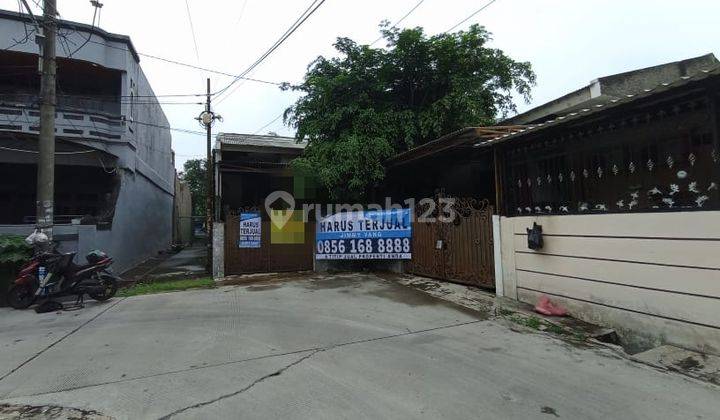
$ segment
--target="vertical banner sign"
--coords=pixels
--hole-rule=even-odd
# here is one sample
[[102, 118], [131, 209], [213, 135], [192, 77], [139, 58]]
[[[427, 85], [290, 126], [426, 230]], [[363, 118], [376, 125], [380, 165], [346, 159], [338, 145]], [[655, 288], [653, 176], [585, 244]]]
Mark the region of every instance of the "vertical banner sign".
[[261, 244], [261, 228], [262, 224], [261, 220], [261, 216], [259, 212], [240, 213], [240, 233], [238, 245], [239, 248], [260, 248]]
[[411, 220], [410, 209], [394, 209], [377, 211], [342, 212], [326, 217], [317, 224], [316, 241], [316, 259], [321, 260], [392, 259], [411, 259]]

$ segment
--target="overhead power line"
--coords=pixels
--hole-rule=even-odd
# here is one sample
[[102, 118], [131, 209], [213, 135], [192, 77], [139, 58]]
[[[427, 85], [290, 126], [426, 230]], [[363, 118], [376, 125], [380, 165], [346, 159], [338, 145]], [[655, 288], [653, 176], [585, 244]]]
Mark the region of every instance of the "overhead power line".
[[[420, 0], [413, 8], [409, 10], [406, 14], [393, 24], [390, 28], [391, 29], [395, 28], [401, 23], [421, 5], [424, 1], [425, 0]], [[382, 34], [381, 36], [371, 43], [370, 46], [372, 46], [383, 38]]]
[[25, 36], [20, 39], [14, 39], [13, 37], [13, 43], [6, 47], [2, 48], [3, 51], [12, 51], [13, 48], [19, 45], [27, 43], [31, 37], [33, 33], [34, 33], [38, 30], [35, 28], [33, 28], [29, 30], [26, 29], [26, 31]]
[[[183, 62], [176, 60], [145, 53], [133, 51], [138, 55], [143, 57], [165, 62], [171, 64], [208, 72], [233, 78], [234, 80], [238, 79], [278, 86], [283, 84], [280, 82], [268, 81], [231, 73], [224, 71]], [[30, 29], [21, 39], [17, 40], [13, 39], [13, 43], [4, 48], [0, 49], [10, 51], [18, 45], [28, 42], [35, 29]], [[89, 43], [103, 46], [104, 47], [130, 52], [128, 48], [113, 45], [103, 42], [92, 40], [92, 33], [86, 42]], [[206, 94], [171, 95], [154, 95], [158, 97], [165, 96], [206, 96]], [[71, 54], [76, 54], [78, 49]], [[75, 28], [76, 31], [83, 28]]]
[[220, 95], [225, 92], [239, 80], [246, 76], [266, 59], [271, 54], [301, 26], [326, 0], [314, 0], [310, 5], [286, 31], [273, 45], [252, 64], [230, 82], [227, 86], [215, 92], [213, 95]]
[[[179, 98], [205, 96], [204, 95], [194, 94], [182, 94], [160, 95], [104, 95], [100, 94], [96, 95], [83, 94], [85, 95], [71, 94], [58, 94], [55, 96], [62, 97], [80, 99], [89, 99], [104, 102], [116, 102], [131, 103], [126, 98], [132, 98], [140, 100], [132, 103], [154, 102], [145, 98], [166, 98], [175, 97]], [[0, 93], [0, 98], [5, 97], [16, 97], [21, 94], [7, 93]], [[14, 73], [10, 74], [0, 74], [1, 76], [19, 75], [23, 75], [27, 73]], [[29, 98], [30, 96], [37, 97], [37, 95], [26, 94]], [[163, 103], [162, 101], [158, 101], [158, 103]]]
[[98, 9], [102, 7], [101, 3], [96, 2], [92, 3], [94, 9], [92, 23], [90, 31], [87, 38], [80, 46], [76, 48], [73, 52], [69, 53], [67, 58], [72, 58], [72, 56], [78, 52], [89, 42], [92, 37], [92, 30], [95, 28]]
[[[91, 150], [80, 151], [68, 152], [60, 152], [56, 151], [55, 154], [58, 155], [68, 155], [85, 154], [89, 153], [100, 152], [100, 150], [96, 150]], [[28, 150], [24, 149], [20, 149], [5, 147], [0, 146], [0, 150], [4, 150], [16, 152], [25, 153], [38, 154], [39, 151]]]
[[206, 132], [197, 131], [193, 130], [179, 128], [175, 128], [170, 126], [156, 124], [147, 122], [137, 121], [133, 121], [133, 123], [152, 127], [164, 129], [168, 129], [172, 131], [182, 132], [188, 134], [190, 134], [206, 136]]
[[237, 22], [240, 23], [244, 14], [245, 9], [247, 5], [248, 0], [244, 0], [244, 1], [240, 10], [240, 11]]
[[[186, 63], [145, 53], [135, 52], [140, 56], [157, 60], [172, 64], [186, 67], [226, 76], [236, 78], [238, 78], [250, 81], [274, 85], [280, 85], [283, 83], [269, 81], [246, 77], [243, 77], [223, 71]], [[89, 42], [115, 49], [130, 51], [126, 48], [110, 45], [103, 42], [93, 41]], [[197, 96], [206, 96], [206, 94], [197, 94]]]
[[484, 10], [498, 0], [491, 0], [486, 4], [458, 23], [449, 29], [445, 31], [445, 33], [450, 32], [452, 31], [472, 18], [476, 15]]
[[190, 27], [194, 46], [194, 49], [197, 61], [199, 62], [199, 52], [193, 23], [189, 4], [189, 0], [185, 0], [187, 13]]
[[284, 111], [281, 113], [271, 121], [266, 124], [251, 134], [253, 134], [254, 135], [259, 133], [265, 129], [270, 126], [274, 123], [280, 118], [284, 115]]

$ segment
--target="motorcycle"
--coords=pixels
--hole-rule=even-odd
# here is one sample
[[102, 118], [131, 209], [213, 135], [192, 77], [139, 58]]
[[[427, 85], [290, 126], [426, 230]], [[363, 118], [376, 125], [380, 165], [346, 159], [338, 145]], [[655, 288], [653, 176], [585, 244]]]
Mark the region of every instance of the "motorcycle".
[[27, 263], [23, 266], [8, 293], [8, 304], [15, 309], [25, 309], [37, 301], [42, 300], [48, 301], [52, 298], [64, 296], [77, 296], [76, 305], [82, 308], [83, 300], [85, 294], [97, 301], [105, 301], [113, 297], [118, 289], [119, 279], [110, 269], [113, 259], [101, 251], [92, 251], [86, 256], [87, 264], [78, 265], [73, 262], [76, 253], [61, 253], [53, 246], [49, 251], [39, 252]]

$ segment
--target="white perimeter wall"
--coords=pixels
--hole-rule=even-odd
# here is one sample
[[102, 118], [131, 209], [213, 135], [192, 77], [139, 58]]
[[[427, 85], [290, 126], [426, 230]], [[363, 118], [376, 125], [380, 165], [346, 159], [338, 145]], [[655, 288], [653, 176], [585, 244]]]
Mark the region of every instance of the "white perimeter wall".
[[[507, 297], [534, 304], [540, 294], [544, 293], [567, 308], [573, 316], [590, 322], [613, 327], [630, 346], [638, 350], [664, 343], [720, 354], [720, 211], [697, 212], [554, 216], [501, 218], [502, 293]], [[543, 226], [544, 248], [538, 251], [528, 250], [526, 228], [531, 228], [534, 221]]]

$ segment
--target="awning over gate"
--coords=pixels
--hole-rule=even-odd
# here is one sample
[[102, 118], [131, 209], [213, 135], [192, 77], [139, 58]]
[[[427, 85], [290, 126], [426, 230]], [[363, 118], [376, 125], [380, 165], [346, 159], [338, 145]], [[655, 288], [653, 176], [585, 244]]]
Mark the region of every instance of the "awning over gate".
[[451, 133], [397, 155], [386, 161], [386, 168], [397, 166], [429, 156], [436, 154], [443, 151], [459, 147], [473, 147], [478, 141], [496, 138], [499, 136], [515, 132], [526, 127], [522, 125], [514, 125], [510, 126], [468, 127]]

